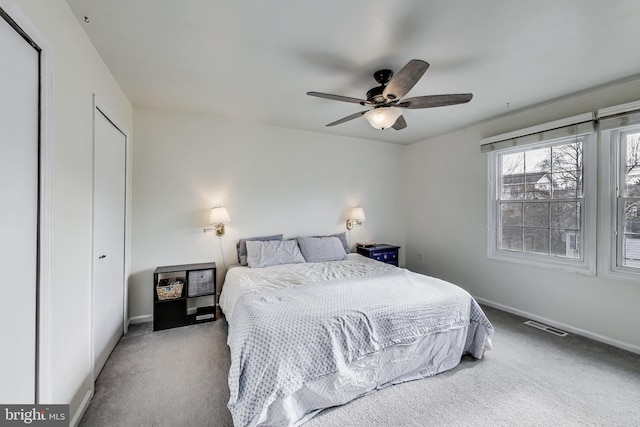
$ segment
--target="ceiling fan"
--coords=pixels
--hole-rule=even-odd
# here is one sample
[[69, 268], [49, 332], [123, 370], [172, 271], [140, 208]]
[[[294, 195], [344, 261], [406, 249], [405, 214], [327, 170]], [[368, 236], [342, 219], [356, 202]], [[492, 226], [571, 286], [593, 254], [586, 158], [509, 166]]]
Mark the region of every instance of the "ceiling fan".
[[392, 70], [384, 69], [376, 71], [373, 76], [380, 85], [369, 90], [366, 95], [366, 100], [338, 95], [315, 92], [307, 92], [307, 95], [339, 101], [354, 103], [373, 108], [350, 115], [326, 125], [333, 126], [364, 116], [373, 128], [384, 129], [391, 127], [396, 130], [404, 129], [407, 125], [402, 113], [402, 108], [415, 109], [436, 107], [466, 103], [472, 99], [473, 95], [469, 93], [463, 94], [452, 94], [421, 96], [402, 99], [416, 84], [429, 67], [428, 63], [422, 60], [412, 59], [395, 75]]

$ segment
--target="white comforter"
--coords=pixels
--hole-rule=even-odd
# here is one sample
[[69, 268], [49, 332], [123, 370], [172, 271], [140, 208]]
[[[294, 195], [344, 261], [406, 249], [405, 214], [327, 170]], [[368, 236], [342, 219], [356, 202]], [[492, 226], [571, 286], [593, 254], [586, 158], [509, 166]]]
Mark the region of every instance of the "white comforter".
[[228, 405], [236, 426], [254, 425], [285, 426], [302, 422], [324, 408], [341, 404], [381, 387], [438, 373], [456, 366], [465, 351], [480, 359], [493, 329], [477, 304], [466, 291], [450, 283], [351, 254], [346, 261], [296, 264], [255, 269], [239, 267], [228, 271], [221, 297], [221, 306], [229, 322], [228, 344], [231, 350], [231, 365], [229, 375], [230, 400]]
[[397, 267], [367, 258], [351, 252], [344, 261], [313, 263], [285, 264], [263, 268], [253, 268], [236, 266], [230, 269], [226, 276], [219, 302], [227, 320], [231, 321], [233, 310], [237, 300], [242, 294], [268, 289], [276, 289], [296, 285], [353, 277], [360, 277], [386, 271], [394, 271]]

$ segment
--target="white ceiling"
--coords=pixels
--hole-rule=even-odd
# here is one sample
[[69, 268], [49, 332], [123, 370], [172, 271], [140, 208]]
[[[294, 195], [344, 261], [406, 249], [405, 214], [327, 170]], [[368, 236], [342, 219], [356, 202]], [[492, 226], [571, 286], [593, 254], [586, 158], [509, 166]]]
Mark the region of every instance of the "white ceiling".
[[[640, 74], [640, 0], [393, 0], [274, 0], [270, 1], [172, 0], [66, 0], [86, 32], [133, 105], [220, 116], [290, 128], [404, 144], [416, 142], [509, 112]], [[403, 112], [409, 127], [401, 131], [373, 129], [362, 117], [331, 128], [324, 125], [367, 108], [360, 105], [310, 97], [307, 90], [363, 98], [367, 90], [377, 85], [371, 74], [385, 67], [397, 71], [412, 58], [423, 59], [432, 65], [408, 96], [473, 92], [474, 98], [467, 104]]]

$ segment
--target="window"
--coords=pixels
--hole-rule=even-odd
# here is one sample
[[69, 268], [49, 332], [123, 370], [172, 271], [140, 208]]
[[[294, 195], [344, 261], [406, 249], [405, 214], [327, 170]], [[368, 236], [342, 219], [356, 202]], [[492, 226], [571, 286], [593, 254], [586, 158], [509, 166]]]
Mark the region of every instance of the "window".
[[619, 157], [618, 162], [618, 170], [619, 176], [617, 188], [616, 206], [618, 214], [616, 233], [618, 237], [616, 252], [616, 263], [618, 267], [635, 268], [640, 268], [640, 127], [626, 131], [620, 132], [617, 140]]
[[611, 196], [604, 212], [608, 241], [609, 247], [602, 246], [603, 253], [610, 252], [610, 256], [604, 256], [609, 264], [604, 266], [606, 272], [635, 279], [640, 275], [640, 102], [636, 102], [598, 110], [601, 143], [605, 149], [602, 153], [608, 171], [603, 178], [610, 189]]
[[503, 135], [483, 140], [482, 151], [490, 151], [489, 159], [488, 244], [488, 255], [492, 258], [561, 268], [595, 274], [595, 257], [594, 253], [595, 233], [595, 136], [592, 115], [590, 114], [520, 131], [524, 136]]

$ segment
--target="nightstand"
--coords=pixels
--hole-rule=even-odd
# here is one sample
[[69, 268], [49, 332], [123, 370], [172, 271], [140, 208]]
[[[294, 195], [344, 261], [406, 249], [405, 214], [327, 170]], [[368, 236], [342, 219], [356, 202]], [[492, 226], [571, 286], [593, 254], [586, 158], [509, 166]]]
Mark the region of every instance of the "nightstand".
[[[196, 264], [165, 266], [156, 268], [153, 275], [154, 297], [153, 329], [154, 331], [209, 321], [216, 319], [216, 263], [202, 263]], [[189, 299], [213, 294], [213, 305], [197, 307], [196, 312], [192, 314], [187, 313]]]
[[399, 252], [400, 247], [381, 243], [373, 246], [357, 246], [357, 253], [372, 259], [397, 266], [398, 266], [398, 262]]

